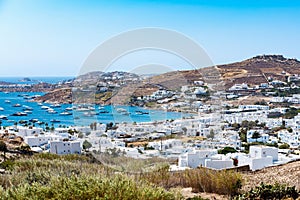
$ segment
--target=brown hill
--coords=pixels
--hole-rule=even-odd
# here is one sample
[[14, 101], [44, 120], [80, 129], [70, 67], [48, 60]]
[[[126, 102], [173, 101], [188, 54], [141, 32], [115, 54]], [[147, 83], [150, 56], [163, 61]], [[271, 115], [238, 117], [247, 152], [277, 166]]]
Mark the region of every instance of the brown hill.
[[235, 84], [245, 83], [252, 84], [266, 83], [269, 77], [275, 79], [285, 81], [287, 75], [300, 74], [300, 63], [298, 60], [285, 58], [281, 55], [261, 55], [263, 56], [258, 56], [248, 59], [244, 61], [230, 64], [222, 65], [217, 66], [218, 69], [222, 76], [222, 80], [224, 80], [226, 84], [227, 88]]
[[235, 84], [247, 83], [251, 85], [257, 84], [264, 83], [268, 82], [268, 78], [285, 81], [286, 80], [286, 76], [294, 74], [300, 74], [300, 61], [293, 59], [286, 58], [281, 55], [261, 55], [239, 62], [229, 64], [219, 65], [215, 67], [211, 67], [203, 68], [197, 70], [175, 71], [152, 77], [150, 80], [151, 83], [159, 84], [169, 89], [177, 89], [186, 84], [191, 83], [195, 81], [202, 80], [209, 83], [214, 83], [224, 81], [226, 90], [230, 87]]
[[[143, 96], [152, 94], [155, 91], [160, 88], [165, 88], [171, 90], [177, 90], [181, 88], [181, 86], [191, 84], [195, 81], [204, 81], [210, 86], [214, 86], [220, 90], [224, 90], [236, 84], [246, 83], [250, 85], [257, 85], [261, 83], [267, 83], [269, 78], [284, 81], [288, 75], [300, 74], [300, 60], [286, 58], [281, 55], [261, 55], [239, 62], [198, 69], [181, 71], [174, 71], [151, 77], [142, 81], [129, 82], [122, 87], [111, 92], [103, 97], [101, 96], [99, 101], [95, 101], [99, 103], [115, 103], [120, 104], [128, 102], [132, 96]], [[72, 94], [70, 89], [60, 89], [49, 93], [42, 97], [37, 99], [38, 101], [55, 102], [72, 102]], [[86, 76], [91, 81], [99, 76], [105, 76], [100, 72], [93, 76], [90, 74], [80, 77], [77, 81]], [[137, 78], [137, 75], [125, 74], [126, 76], [130, 77]], [[107, 73], [107, 76], [111, 76], [111, 73]], [[116, 74], [122, 72], [111, 72]], [[124, 76], [124, 72], [123, 71], [121, 75]]]

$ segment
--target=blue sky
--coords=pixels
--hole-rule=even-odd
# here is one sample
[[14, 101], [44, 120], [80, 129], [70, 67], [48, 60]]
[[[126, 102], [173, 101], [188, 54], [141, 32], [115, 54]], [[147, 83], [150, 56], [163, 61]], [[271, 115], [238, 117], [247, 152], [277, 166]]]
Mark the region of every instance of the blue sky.
[[[52, 0], [0, 0], [0, 76], [63, 76], [76, 75], [87, 57], [96, 47], [109, 38], [122, 32], [143, 27], [154, 27], [170, 29], [184, 34], [196, 41], [207, 53], [215, 64], [228, 63], [245, 59], [260, 54], [282, 54], [287, 57], [300, 58], [300, 2], [296, 0], [252, 0], [230, 0], [226, 1], [212, 0], [147, 1], [119, 0], [106, 1]], [[141, 56], [129, 56], [115, 63], [114, 69], [125, 70], [130, 70], [130, 66], [138, 64], [147, 64], [153, 60], [180, 69], [189, 68], [188, 64], [181, 60], [164, 54], [160, 55], [156, 52]]]

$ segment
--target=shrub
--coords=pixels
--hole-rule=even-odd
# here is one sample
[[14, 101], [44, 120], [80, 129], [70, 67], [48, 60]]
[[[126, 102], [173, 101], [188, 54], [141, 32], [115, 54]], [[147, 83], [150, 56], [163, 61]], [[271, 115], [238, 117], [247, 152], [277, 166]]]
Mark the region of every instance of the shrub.
[[289, 199], [287, 198], [297, 199], [300, 195], [299, 191], [296, 190], [294, 186], [292, 187], [287, 186], [276, 183], [273, 185], [261, 183], [260, 185], [255, 187], [255, 188], [244, 194], [236, 197], [236, 199], [242, 200], [245, 199], [261, 199], [265, 200], [274, 199]]

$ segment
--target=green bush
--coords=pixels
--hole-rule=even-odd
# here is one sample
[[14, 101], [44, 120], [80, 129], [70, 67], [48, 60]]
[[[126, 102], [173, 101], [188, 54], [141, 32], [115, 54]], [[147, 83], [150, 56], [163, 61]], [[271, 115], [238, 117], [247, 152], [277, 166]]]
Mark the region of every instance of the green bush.
[[299, 191], [297, 191], [295, 187], [291, 187], [284, 185], [283, 185], [276, 183], [273, 185], [261, 183], [260, 185], [255, 187], [255, 188], [244, 194], [236, 197], [236, 199], [240, 200], [247, 199], [256, 199], [269, 200], [274, 199], [278, 200], [291, 198], [293, 199], [297, 199], [300, 195]]
[[14, 164], [15, 164], [13, 160], [5, 160], [7, 161], [2, 161], [4, 162], [0, 163], [0, 168], [7, 170], [12, 170], [14, 166]]
[[0, 175], [0, 200], [7, 200], [14, 199], [18, 200], [29, 199], [78, 199], [154, 199], [167, 199], [165, 200], [182, 199], [178, 193], [169, 191], [152, 183], [138, 179], [133, 176], [121, 175], [106, 167], [95, 163], [86, 162], [85, 156], [76, 155], [64, 156], [60, 156], [48, 154], [40, 154], [16, 160], [13, 163], [13, 167], [9, 174]]

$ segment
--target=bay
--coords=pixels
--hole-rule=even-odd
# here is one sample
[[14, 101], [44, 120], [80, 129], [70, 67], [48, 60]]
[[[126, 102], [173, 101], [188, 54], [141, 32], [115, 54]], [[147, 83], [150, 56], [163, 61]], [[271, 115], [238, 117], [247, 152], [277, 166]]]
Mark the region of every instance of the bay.
[[[43, 93], [35, 93], [31, 92], [27, 93], [15, 92], [8, 93], [0, 92], [0, 105], [3, 109], [0, 113], [1, 116], [7, 116], [7, 120], [2, 119], [2, 126], [10, 126], [20, 122], [22, 120], [28, 121], [32, 119], [35, 119], [41, 122], [48, 123], [48, 125], [56, 127], [65, 125], [66, 126], [80, 126], [89, 125], [94, 122], [103, 123], [120, 123], [125, 122], [129, 123], [138, 122], [147, 122], [160, 121], [170, 119], [181, 119], [179, 118], [190, 116], [190, 114], [187, 114], [175, 112], [168, 112], [161, 110], [152, 110], [141, 107], [129, 106], [119, 106], [107, 105], [103, 106], [95, 105], [89, 105], [89, 110], [84, 109], [80, 110], [67, 110], [73, 115], [60, 115], [61, 113], [66, 112], [66, 108], [77, 107], [80, 105], [66, 104], [61, 104], [60, 107], [53, 107], [53, 105], [46, 103], [40, 105], [36, 102], [30, 102], [28, 98], [38, 95], [43, 95]], [[28, 113], [27, 116], [11, 116], [15, 113], [24, 111], [28, 107], [32, 108], [32, 113]], [[47, 106], [58, 112], [55, 114], [51, 114], [41, 107], [43, 106]], [[52, 120], [56, 120], [58, 122], [53, 122]], [[11, 103], [7, 103], [8, 100]]]

